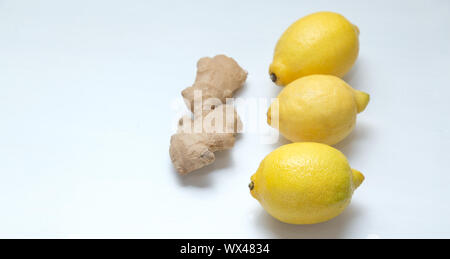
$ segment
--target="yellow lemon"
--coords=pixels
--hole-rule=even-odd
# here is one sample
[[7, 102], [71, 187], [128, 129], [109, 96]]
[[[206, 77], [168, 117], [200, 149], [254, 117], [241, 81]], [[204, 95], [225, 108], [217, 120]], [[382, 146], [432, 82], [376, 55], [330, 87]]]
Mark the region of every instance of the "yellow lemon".
[[272, 80], [278, 85], [283, 86], [303, 76], [315, 74], [329, 74], [341, 77], [345, 75], [352, 67], [358, 55], [359, 49], [359, 29], [340, 14], [329, 12], [317, 12], [302, 18], [291, 25], [283, 34], [276, 45], [272, 64], [270, 65], [269, 72]]
[[333, 145], [337, 143], [349, 135], [355, 125], [357, 113], [362, 112], [366, 107], [369, 101], [369, 95], [361, 91], [352, 88], [340, 78], [329, 75], [311, 75], [296, 80], [286, 86], [280, 93], [276, 102], [272, 103], [267, 114], [269, 125], [279, 129], [280, 133], [286, 138], [294, 142], [308, 141], [313, 142], [318, 142]]
[[259, 201], [262, 206], [270, 215], [283, 222], [293, 224], [314, 224], [329, 220], [339, 215], [349, 204], [354, 191], [364, 181], [364, 176], [358, 171], [350, 168], [346, 158], [341, 152], [327, 145], [318, 143], [305, 142], [303, 143], [294, 143], [282, 146], [272, 152], [264, 158], [255, 174], [251, 177], [250, 190], [253, 197]]

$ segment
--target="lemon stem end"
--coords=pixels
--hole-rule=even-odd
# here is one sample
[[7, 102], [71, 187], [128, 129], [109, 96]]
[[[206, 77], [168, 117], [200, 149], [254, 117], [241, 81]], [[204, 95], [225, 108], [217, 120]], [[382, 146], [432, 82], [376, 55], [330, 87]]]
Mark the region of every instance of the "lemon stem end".
[[361, 185], [365, 178], [363, 174], [359, 171], [355, 169], [352, 169], [353, 179], [353, 181], [355, 189], [357, 188]]
[[370, 95], [364, 92], [357, 90], [355, 90], [355, 98], [357, 106], [357, 112], [359, 113], [363, 111], [364, 111], [368, 104], [370, 100]]

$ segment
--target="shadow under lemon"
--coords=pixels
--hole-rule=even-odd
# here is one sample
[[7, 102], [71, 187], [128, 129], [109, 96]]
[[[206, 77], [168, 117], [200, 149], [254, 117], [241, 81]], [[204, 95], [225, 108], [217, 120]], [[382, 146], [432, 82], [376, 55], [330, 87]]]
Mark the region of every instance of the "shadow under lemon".
[[279, 238], [290, 239], [315, 238], [319, 239], [326, 238], [342, 238], [346, 236], [349, 224], [362, 214], [363, 210], [356, 204], [352, 204], [343, 211], [343, 213], [332, 219], [326, 222], [308, 225], [297, 225], [284, 223], [274, 218], [261, 208], [259, 213], [256, 218], [255, 223], [256, 227], [264, 227]]

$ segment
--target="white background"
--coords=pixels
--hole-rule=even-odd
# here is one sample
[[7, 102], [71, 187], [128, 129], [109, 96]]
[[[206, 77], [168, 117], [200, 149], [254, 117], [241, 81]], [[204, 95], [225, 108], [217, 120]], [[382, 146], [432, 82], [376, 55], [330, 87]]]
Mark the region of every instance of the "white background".
[[[163, 238], [380, 238], [450, 237], [449, 95], [450, 91], [450, 1], [143, 1], [49, 1], [0, 0], [0, 237], [140, 237]], [[201, 57], [224, 53], [236, 59], [249, 73], [247, 84], [236, 96], [243, 98], [274, 98], [281, 89], [271, 82], [267, 73], [276, 41], [287, 26], [300, 17], [319, 10], [337, 11], [360, 27], [360, 55], [354, 68], [344, 79], [355, 88], [371, 93], [371, 101], [365, 111], [359, 115], [355, 131], [336, 147], [346, 154], [352, 166], [365, 173], [366, 181], [355, 193], [352, 203], [342, 215], [326, 223], [308, 226], [287, 225], [270, 218], [249, 194], [247, 184], [264, 156], [287, 141], [282, 140], [274, 144], [262, 144], [258, 132], [241, 135], [233, 150], [217, 154], [217, 163], [185, 177], [178, 176], [172, 167], [168, 153], [169, 141], [177, 115], [173, 107], [182, 90], [194, 82], [197, 60]], [[265, 108], [258, 115], [264, 116]]]

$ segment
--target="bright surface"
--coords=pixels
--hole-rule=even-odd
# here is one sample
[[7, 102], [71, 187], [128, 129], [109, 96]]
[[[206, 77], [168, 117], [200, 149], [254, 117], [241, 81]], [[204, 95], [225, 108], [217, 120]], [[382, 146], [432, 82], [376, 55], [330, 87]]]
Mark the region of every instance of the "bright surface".
[[[450, 1], [143, 1], [49, 1], [0, 1], [0, 237], [110, 237], [199, 238], [333, 238], [450, 237], [450, 154], [449, 86], [450, 78]], [[326, 223], [308, 226], [287, 225], [272, 219], [250, 195], [247, 186], [250, 177], [263, 157], [285, 141], [262, 145], [258, 131], [242, 134], [233, 151], [219, 153], [215, 164], [185, 177], [178, 176], [172, 168], [168, 154], [169, 140], [177, 114], [173, 107], [174, 100], [180, 100], [180, 91], [194, 82], [196, 61], [201, 57], [224, 53], [236, 59], [249, 73], [246, 87], [237, 94], [237, 98], [275, 97], [280, 89], [271, 82], [267, 73], [276, 41], [286, 27], [300, 17], [320, 9], [341, 12], [361, 29], [360, 55], [355, 67], [345, 79], [352, 87], [371, 93], [371, 101], [365, 111], [359, 115], [355, 131], [337, 147], [346, 154], [352, 166], [365, 174], [366, 180], [355, 193], [352, 204], [342, 215]], [[267, 104], [256, 114], [263, 119]]]

